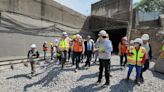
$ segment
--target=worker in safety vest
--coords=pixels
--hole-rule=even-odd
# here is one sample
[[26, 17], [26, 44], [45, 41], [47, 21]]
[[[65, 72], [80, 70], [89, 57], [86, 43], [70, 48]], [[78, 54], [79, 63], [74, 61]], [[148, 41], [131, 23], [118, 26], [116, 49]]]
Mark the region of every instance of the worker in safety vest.
[[158, 57], [164, 59], [164, 39], [162, 43], [162, 48], [160, 52], [160, 57]]
[[75, 72], [77, 72], [79, 68], [80, 58], [81, 58], [81, 54], [84, 54], [85, 49], [84, 44], [84, 42], [80, 39], [80, 35], [78, 34], [77, 33], [76, 38], [73, 42], [72, 46], [73, 52], [73, 63], [75, 59], [76, 63], [76, 67]]
[[128, 66], [129, 68], [127, 76], [127, 80], [129, 80], [131, 73], [133, 69], [134, 66], [136, 69], [136, 76], [135, 83], [138, 84], [138, 81], [140, 77], [140, 74], [142, 70], [142, 66], [144, 65], [146, 58], [146, 50], [143, 46], [142, 48], [143, 41], [141, 40], [143, 39], [137, 38], [134, 40], [134, 44], [133, 48], [130, 48], [128, 52]]
[[142, 68], [141, 75], [140, 73], [140, 78], [141, 82], [144, 82], [143, 73], [144, 72], [149, 69], [150, 62], [149, 62], [152, 58], [152, 51], [151, 46], [149, 42], [150, 37], [149, 36], [148, 34], [143, 34], [141, 38], [143, 41], [143, 45], [142, 45], [146, 50], [146, 59], [145, 63]]
[[35, 63], [38, 59], [39, 57], [39, 53], [36, 48], [36, 44], [32, 44], [31, 47], [32, 48], [28, 51], [27, 58], [29, 63], [30, 61], [31, 69], [31, 76], [34, 76], [35, 72]]
[[55, 47], [53, 42], [50, 42], [50, 47], [51, 59], [52, 61], [54, 58], [54, 47]]
[[72, 65], [76, 64], [75, 63], [74, 60], [75, 62], [75, 55], [73, 49], [73, 43], [74, 43], [76, 39], [76, 35], [73, 35], [72, 38], [71, 48], [72, 54]]
[[63, 32], [61, 36], [61, 40], [59, 41], [58, 48], [58, 52], [60, 55], [60, 63], [62, 64], [62, 68], [64, 68], [64, 64], [65, 64], [67, 58], [65, 57], [67, 57], [67, 53], [69, 48], [69, 43], [67, 39], [67, 35], [68, 36], [66, 32]]
[[43, 44], [43, 48], [44, 56], [44, 60], [46, 60], [47, 56], [46, 57], [48, 49], [47, 42], [46, 40]]
[[[123, 37], [121, 40], [121, 42], [119, 44], [119, 49], [120, 61], [120, 65], [121, 67], [126, 65], [127, 61], [127, 43], [126, 45], [127, 41], [127, 37]], [[125, 61], [122, 60], [125, 58]]]

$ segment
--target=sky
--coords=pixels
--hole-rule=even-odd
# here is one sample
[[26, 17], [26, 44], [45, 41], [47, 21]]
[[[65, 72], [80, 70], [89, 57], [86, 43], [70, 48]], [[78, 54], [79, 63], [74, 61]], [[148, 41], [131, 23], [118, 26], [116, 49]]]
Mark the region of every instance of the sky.
[[[91, 11], [91, 4], [95, 3], [96, 2], [101, 0], [54, 0], [61, 4], [66, 6], [78, 12], [87, 16], [90, 15]], [[133, 0], [133, 3], [141, 1], [139, 0]]]

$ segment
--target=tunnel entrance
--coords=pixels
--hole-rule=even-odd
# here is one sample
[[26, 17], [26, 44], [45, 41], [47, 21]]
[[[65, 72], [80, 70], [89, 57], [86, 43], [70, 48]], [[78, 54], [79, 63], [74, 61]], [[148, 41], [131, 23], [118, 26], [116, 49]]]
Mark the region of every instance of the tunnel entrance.
[[[118, 53], [118, 47], [120, 40], [121, 42], [122, 37], [126, 36], [127, 29], [125, 28], [121, 28], [123, 29], [118, 29], [106, 30], [106, 31], [109, 35], [111, 42], [112, 40], [113, 48], [113, 53], [116, 54]], [[97, 34], [100, 32], [95, 33]]]
[[113, 46], [113, 51], [114, 49], [113, 53], [117, 54], [118, 52], [118, 47], [120, 40], [121, 42], [122, 37], [126, 36], [127, 29], [125, 28], [121, 29], [117, 29], [111, 30], [106, 30], [106, 31], [109, 35], [109, 37], [112, 42]]

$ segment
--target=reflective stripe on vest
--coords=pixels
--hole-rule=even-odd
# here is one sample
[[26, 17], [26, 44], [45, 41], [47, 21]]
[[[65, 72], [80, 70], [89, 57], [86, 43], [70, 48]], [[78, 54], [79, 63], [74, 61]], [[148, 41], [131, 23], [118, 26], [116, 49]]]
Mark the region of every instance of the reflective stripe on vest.
[[130, 53], [133, 53], [133, 55], [131, 56], [128, 55], [128, 64], [135, 65], [142, 66], [142, 62], [145, 52], [146, 54], [146, 49], [144, 47], [140, 47], [140, 48], [138, 52], [138, 54], [135, 48], [132, 49], [131, 48]]
[[162, 47], [162, 51], [164, 51], [164, 44]]
[[69, 44], [67, 40], [61, 40], [59, 43], [58, 48], [59, 46], [59, 50], [60, 49], [63, 51], [68, 49], [69, 48]]

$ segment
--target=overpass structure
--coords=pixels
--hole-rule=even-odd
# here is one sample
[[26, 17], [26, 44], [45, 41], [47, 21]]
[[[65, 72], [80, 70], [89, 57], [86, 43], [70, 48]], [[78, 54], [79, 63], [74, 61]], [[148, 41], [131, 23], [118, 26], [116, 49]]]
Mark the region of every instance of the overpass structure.
[[[87, 18], [87, 22], [84, 24], [89, 26], [87, 26], [90, 31], [95, 38], [100, 30], [106, 30], [110, 36], [111, 41], [112, 40], [115, 52], [118, 52], [118, 45], [121, 40], [122, 37], [128, 35], [126, 36], [130, 36], [130, 33], [132, 25], [132, 0], [102, 0], [93, 4], [92, 5], [91, 14], [92, 15]], [[82, 33], [84, 34], [84, 36], [89, 33], [84, 30]]]

